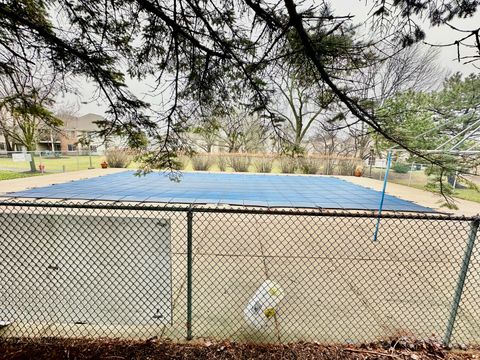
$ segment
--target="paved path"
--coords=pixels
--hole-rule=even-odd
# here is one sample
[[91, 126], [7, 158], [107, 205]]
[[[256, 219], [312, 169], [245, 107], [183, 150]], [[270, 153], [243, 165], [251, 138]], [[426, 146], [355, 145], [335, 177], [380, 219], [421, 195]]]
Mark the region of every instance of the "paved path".
[[[198, 338], [226, 339], [257, 341], [286, 341], [362, 342], [405, 333], [420, 338], [443, 336], [469, 231], [469, 222], [407, 221], [383, 219], [379, 242], [373, 243], [372, 236], [375, 226], [375, 218], [298, 217], [291, 215], [266, 216], [262, 215], [197, 213], [194, 218], [193, 237], [193, 335]], [[186, 302], [186, 221], [184, 213], [154, 212], [155, 219], [169, 218], [171, 222], [173, 323], [164, 327], [147, 323], [145, 327], [113, 323], [103, 326], [84, 324], [20, 324], [14, 330], [20, 329], [30, 336], [41, 331], [43, 336], [100, 336], [149, 338], [155, 336], [182, 340], [185, 336]], [[272, 320], [264, 330], [255, 330], [244, 321], [244, 308], [254, 292], [268, 277], [284, 290], [285, 296], [279, 309], [278, 325]], [[476, 246], [456, 326], [454, 342], [478, 344], [480, 340], [478, 294], [478, 250]], [[120, 169], [99, 169], [0, 182], [0, 192], [14, 191], [124, 171]], [[442, 211], [439, 197], [429, 192], [395, 184], [388, 184], [387, 193]], [[130, 258], [126, 274], [137, 268], [135, 254], [141, 257], [150, 248], [128, 242], [117, 255]], [[459, 199], [457, 214], [475, 215], [480, 212], [480, 204]], [[341, 177], [353, 183], [381, 191], [382, 182], [366, 178]], [[130, 216], [130, 212], [106, 210], [81, 210], [83, 214]], [[112, 300], [104, 300], [88, 312], [96, 312], [100, 306], [111, 306]], [[111, 282], [118, 278], [114, 272], [99, 279]], [[0, 276], [0, 283], [15, 281], [15, 276]], [[34, 273], [26, 271], [24, 276], [31, 276], [29, 284], [37, 284]], [[0, 251], [0, 259], [10, 257], [18, 247], [8, 253]], [[141, 290], [139, 300], [147, 296], [150, 286]], [[29, 250], [46, 251], [41, 247], [28, 246]], [[82, 256], [76, 260], [81, 264], [89, 260]], [[100, 246], [109, 242], [91, 241]], [[77, 214], [77, 209], [61, 211]], [[93, 228], [94, 236], [104, 236]], [[146, 237], [145, 242], [154, 241], [155, 237]], [[114, 300], [123, 304], [115, 292]], [[36, 306], [43, 302], [31, 303]]]
[[[58, 184], [76, 180], [85, 179], [126, 171], [126, 169], [94, 169], [32, 177], [0, 181], [0, 195], [10, 192], [21, 191], [32, 188]], [[457, 210], [450, 210], [440, 205], [445, 202], [440, 196], [427, 191], [421, 190], [406, 186], [388, 182], [387, 193], [405, 200], [413, 201], [418, 204], [424, 206], [429, 207], [438, 211], [470, 216], [480, 214], [480, 203], [460, 199], [456, 199], [456, 205], [460, 208]], [[337, 177], [355, 184], [381, 191], [383, 182], [378, 180], [362, 177], [340, 176]]]
[[70, 172], [60, 173], [16, 179], [6, 180], [0, 181], [0, 195], [10, 192], [22, 191], [27, 189], [46, 186], [54, 184], [58, 184], [76, 180], [85, 179], [126, 171], [126, 169], [107, 168], [109, 169], [93, 169]]
[[[184, 172], [180, 182], [175, 182], [158, 172], [135, 178], [133, 170], [116, 174], [61, 184], [45, 188], [32, 189], [13, 193], [14, 196], [36, 198], [126, 201], [194, 204], [218, 204], [289, 208], [295, 207], [302, 208], [345, 209], [376, 210], [380, 201], [381, 193], [338, 178], [326, 176], [291, 176], [260, 174]], [[384, 210], [431, 212], [431, 209], [386, 194], [384, 204]]]
[[[420, 205], [434, 209], [441, 212], [454, 213], [452, 214], [471, 216], [480, 214], [480, 203], [455, 198], [455, 202], [458, 207], [458, 210], [452, 210], [440, 206], [446, 201], [439, 195], [431, 192], [393, 183], [388, 183], [386, 193], [405, 200], [413, 201]], [[363, 177], [341, 176], [337, 177], [355, 184], [371, 188], [376, 190], [381, 191], [383, 186], [383, 181]]]

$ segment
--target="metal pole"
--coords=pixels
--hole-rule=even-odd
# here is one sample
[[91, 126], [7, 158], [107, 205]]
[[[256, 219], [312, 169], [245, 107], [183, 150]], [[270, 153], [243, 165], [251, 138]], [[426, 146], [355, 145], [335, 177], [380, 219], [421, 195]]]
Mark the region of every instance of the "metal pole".
[[456, 149], [466, 141], [468, 140], [475, 135], [478, 135], [476, 134], [480, 129], [480, 124], [479, 127], [478, 127], [470, 132], [470, 133], [465, 135], [462, 139], [451, 148], [450, 149], [450, 150], [454, 150]]
[[378, 216], [375, 230], [374, 235], [374, 239], [372, 240], [376, 243], [378, 234], [381, 216], [384, 200], [387, 183], [388, 175], [391, 162], [391, 157], [392, 153], [393, 152], [389, 151], [387, 157], [387, 163], [385, 173], [383, 186], [379, 208]]
[[408, 186], [412, 185], [411, 184], [412, 175], [414, 168], [414, 163], [415, 165], [414, 161], [411, 166], [409, 177]]
[[[435, 150], [439, 150], [443, 148], [446, 145], [450, 143], [458, 137], [466, 132], [475, 126], [480, 125], [480, 119], [478, 120], [477, 120], [472, 124], [463, 130], [456, 134], [456, 135], [449, 139], [445, 142], [438, 146]], [[455, 150], [453, 149], [457, 146], [455, 144], [455, 146], [450, 149], [451, 150]]]
[[479, 219], [476, 219], [471, 222], [471, 225], [468, 242], [463, 259], [461, 268], [455, 291], [452, 305], [446, 331], [443, 342], [445, 346], [449, 347], [454, 328], [457, 315], [462, 295], [470, 261], [472, 254], [480, 221]]
[[374, 160], [374, 153], [373, 149], [370, 149], [369, 156], [369, 176], [371, 179], [372, 175], [372, 168]]
[[89, 143], [88, 147], [89, 155], [89, 169], [93, 169], [92, 160], [91, 150], [91, 146]]
[[39, 153], [39, 167], [41, 171], [41, 173], [44, 173], [45, 172], [44, 169], [42, 162], [41, 150]]
[[458, 172], [459, 171], [456, 171], [454, 177], [453, 185], [453, 189], [457, 188], [456, 187]]
[[186, 339], [189, 340], [193, 339], [192, 334], [192, 252], [193, 246], [192, 242], [193, 212], [190, 208], [187, 213], [187, 335]]

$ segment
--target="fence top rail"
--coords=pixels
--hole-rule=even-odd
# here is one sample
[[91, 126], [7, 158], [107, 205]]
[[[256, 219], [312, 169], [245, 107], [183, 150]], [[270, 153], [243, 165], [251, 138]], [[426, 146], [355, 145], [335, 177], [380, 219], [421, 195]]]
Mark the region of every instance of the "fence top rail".
[[480, 215], [472, 216], [455, 215], [443, 213], [396, 212], [394, 211], [383, 212], [380, 216], [378, 211], [358, 210], [341, 210], [317, 208], [266, 208], [239, 206], [217, 206], [197, 204], [176, 204], [168, 203], [164, 204], [156, 203], [135, 203], [95, 201], [87, 201], [83, 202], [66, 200], [50, 201], [39, 199], [33, 201], [29, 200], [11, 199], [5, 198], [0, 200], [0, 210], [5, 207], [36, 208], [83, 209], [118, 210], [149, 211], [184, 212], [201, 213], [217, 213], [271, 215], [283, 215], [317, 217], [369, 218], [396, 219], [429, 220], [472, 221], [480, 221]]

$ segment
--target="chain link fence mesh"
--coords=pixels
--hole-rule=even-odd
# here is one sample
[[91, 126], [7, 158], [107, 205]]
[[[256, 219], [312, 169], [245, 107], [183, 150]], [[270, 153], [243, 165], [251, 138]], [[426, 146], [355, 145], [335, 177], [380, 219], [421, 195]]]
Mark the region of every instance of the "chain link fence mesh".
[[479, 219], [417, 214], [382, 214], [378, 239], [374, 242], [373, 235], [378, 218], [374, 213], [279, 210], [161, 207], [137, 205], [74, 204], [38, 202], [22, 203], [18, 201], [0, 203], [0, 325], [0, 337], [101, 337], [139, 339], [155, 337], [181, 340], [194, 338], [262, 342], [318, 341], [323, 342], [357, 343], [404, 335], [420, 338], [437, 338], [447, 343], [480, 344], [480, 248], [475, 242]]

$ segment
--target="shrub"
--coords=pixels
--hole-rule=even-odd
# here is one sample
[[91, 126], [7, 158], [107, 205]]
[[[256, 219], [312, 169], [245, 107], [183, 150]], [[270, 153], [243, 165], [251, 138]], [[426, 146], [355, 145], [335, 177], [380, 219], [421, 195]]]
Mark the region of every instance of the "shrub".
[[327, 158], [322, 161], [323, 165], [320, 173], [324, 175], [333, 175], [336, 165], [336, 159], [331, 158]]
[[317, 159], [313, 158], [300, 158], [298, 162], [298, 168], [302, 174], [317, 174], [319, 170], [320, 166], [319, 162]]
[[211, 167], [212, 163], [212, 162], [209, 156], [197, 155], [196, 155], [191, 158], [192, 164], [192, 166], [195, 171], [206, 171]]
[[188, 167], [189, 161], [189, 157], [185, 155], [180, 155], [177, 157], [177, 161], [178, 163], [179, 169], [186, 170]]
[[226, 171], [226, 170], [228, 166], [228, 159], [226, 156], [222, 155], [218, 155], [216, 158], [217, 165], [220, 171]]
[[397, 162], [392, 166], [392, 170], [396, 172], [397, 173], [408, 173], [411, 167], [409, 164], [402, 163], [398, 162]]
[[265, 158], [261, 157], [263, 158], [257, 158], [254, 162], [254, 167], [256, 172], [263, 173], [270, 173], [272, 169], [273, 165], [273, 160], [270, 158]]
[[248, 172], [251, 160], [248, 156], [232, 156], [230, 159], [230, 166], [237, 172]]
[[295, 171], [296, 166], [296, 162], [294, 158], [289, 157], [285, 157], [280, 159], [280, 171], [283, 173], [294, 173]]
[[113, 148], [106, 151], [106, 163], [107, 161], [109, 167], [116, 168], [127, 168], [129, 164], [130, 164], [132, 160], [132, 156], [128, 150], [117, 148]]
[[347, 159], [343, 160], [340, 160], [338, 164], [337, 169], [338, 175], [349, 176], [353, 176], [357, 165], [357, 160], [352, 160]]

